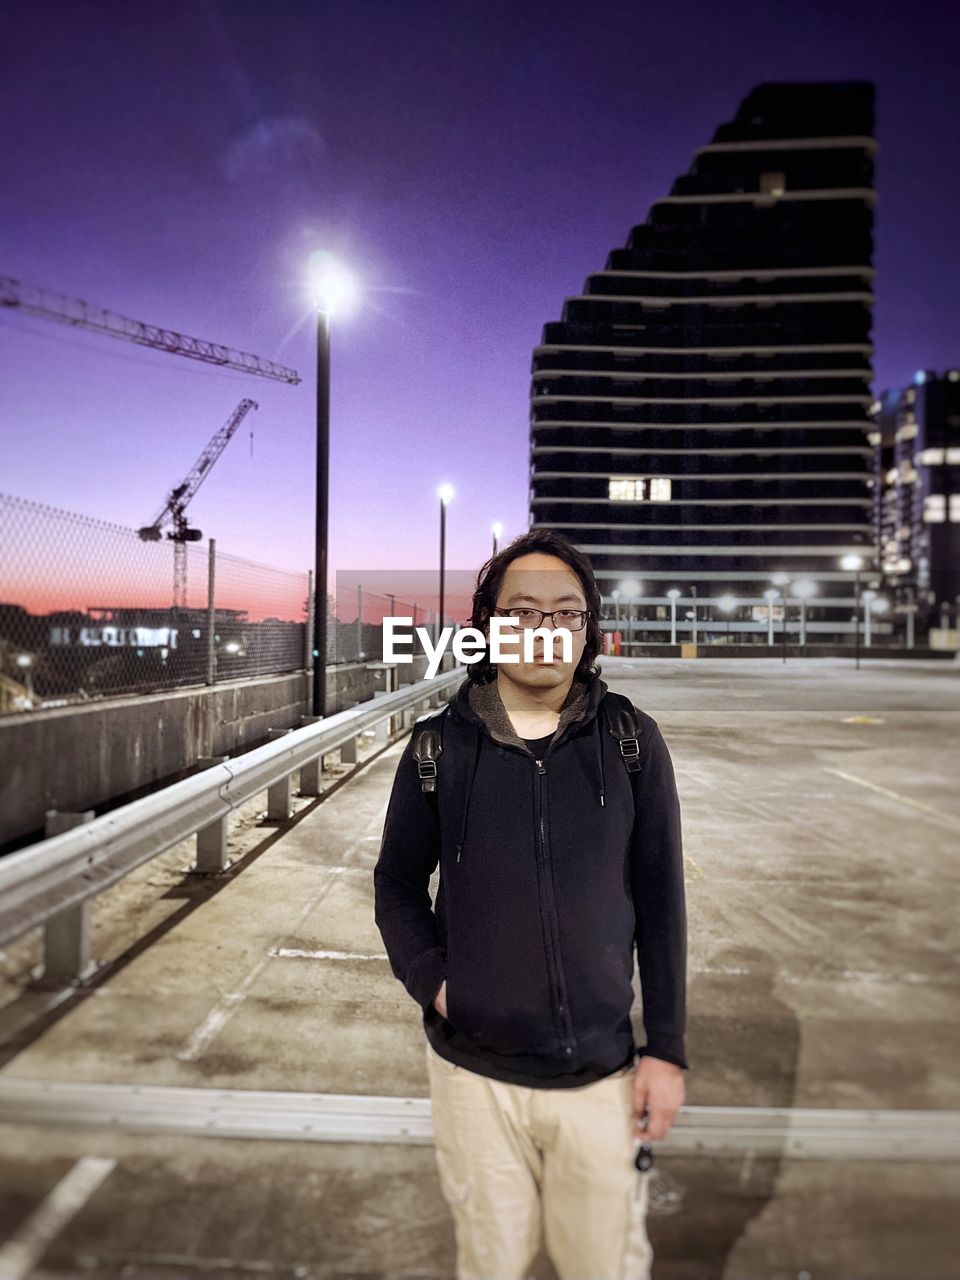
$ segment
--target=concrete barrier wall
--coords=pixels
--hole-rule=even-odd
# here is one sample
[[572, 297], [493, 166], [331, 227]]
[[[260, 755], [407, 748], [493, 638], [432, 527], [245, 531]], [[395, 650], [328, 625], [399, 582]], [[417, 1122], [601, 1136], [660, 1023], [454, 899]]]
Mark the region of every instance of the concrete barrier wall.
[[[235, 682], [16, 714], [0, 718], [0, 852], [43, 834], [46, 810], [100, 811], [188, 775], [202, 756], [235, 755], [266, 741], [269, 730], [299, 727], [310, 708], [310, 675], [300, 672]], [[328, 715], [369, 699], [386, 688], [387, 672], [376, 664], [356, 663], [327, 669], [327, 705]], [[397, 666], [399, 687], [423, 678], [427, 659]], [[454, 664], [449, 653], [441, 666], [445, 671]]]

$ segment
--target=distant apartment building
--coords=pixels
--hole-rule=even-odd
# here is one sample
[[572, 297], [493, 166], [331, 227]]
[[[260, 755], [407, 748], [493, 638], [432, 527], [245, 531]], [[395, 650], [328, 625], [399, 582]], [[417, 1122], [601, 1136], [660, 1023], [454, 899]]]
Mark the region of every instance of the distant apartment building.
[[781, 591], [787, 590], [789, 639], [798, 639], [800, 593], [806, 592], [805, 636], [809, 644], [853, 639], [853, 574], [840, 566], [844, 555], [862, 556], [861, 586], [871, 585], [877, 567], [871, 406], [874, 165], [874, 93], [870, 83], [766, 83], [754, 89], [647, 217], [563, 307], [561, 320], [547, 323], [533, 357], [530, 445], [530, 526], [560, 530], [590, 557], [606, 603], [633, 581], [639, 585], [634, 638], [653, 642], [671, 639], [670, 595], [674, 591], [678, 639], [723, 639], [729, 620], [738, 641], [768, 643], [773, 589], [779, 639]]
[[940, 375], [932, 371], [918, 371], [912, 386], [883, 392], [876, 407], [876, 444], [881, 486], [878, 500], [881, 562], [884, 580], [891, 585], [898, 608], [917, 606], [920, 625], [957, 627], [960, 598], [960, 370], [954, 369]]

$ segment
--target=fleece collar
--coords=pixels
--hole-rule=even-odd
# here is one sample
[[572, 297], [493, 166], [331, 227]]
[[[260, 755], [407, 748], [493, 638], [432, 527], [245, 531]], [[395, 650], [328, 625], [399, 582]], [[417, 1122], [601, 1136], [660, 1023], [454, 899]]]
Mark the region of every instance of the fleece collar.
[[[466, 719], [482, 725], [493, 739], [529, 752], [529, 748], [514, 728], [501, 698], [496, 679], [483, 684], [477, 684], [467, 679], [459, 687], [453, 699], [454, 708]], [[568, 726], [586, 722], [594, 716], [607, 687], [597, 674], [591, 674], [586, 680], [575, 676], [561, 707], [558, 725], [551, 741], [551, 746], [557, 742]]]

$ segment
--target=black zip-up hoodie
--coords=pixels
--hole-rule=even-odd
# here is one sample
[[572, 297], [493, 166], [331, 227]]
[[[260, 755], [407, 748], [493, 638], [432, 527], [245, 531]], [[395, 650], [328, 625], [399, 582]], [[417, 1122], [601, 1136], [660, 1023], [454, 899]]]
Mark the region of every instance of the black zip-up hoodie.
[[[494, 680], [482, 685], [465, 679], [442, 710], [417, 722], [443, 729], [436, 793], [423, 793], [409, 740], [398, 763], [375, 871], [375, 916], [394, 974], [422, 1007], [425, 1033], [436, 1051], [450, 1061], [496, 1079], [538, 1087], [575, 1087], [605, 1077], [646, 1053], [685, 1068], [686, 924], [680, 809], [671, 757], [655, 719], [640, 710], [642, 770], [629, 774], [599, 706], [608, 686], [596, 673], [572, 681], [553, 737], [539, 761], [515, 732]], [[632, 1029], [634, 946], [638, 954], [646, 1045], [637, 1049]], [[447, 1018], [431, 1003], [446, 978]], [[428, 883], [439, 862], [440, 879], [433, 911]]]

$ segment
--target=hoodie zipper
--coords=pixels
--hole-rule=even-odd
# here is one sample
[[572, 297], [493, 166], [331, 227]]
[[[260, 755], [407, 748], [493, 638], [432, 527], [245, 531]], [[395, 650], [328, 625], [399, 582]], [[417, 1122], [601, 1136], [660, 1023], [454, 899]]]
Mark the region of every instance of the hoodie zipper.
[[543, 792], [546, 769], [544, 759], [536, 759], [537, 775], [537, 821], [542, 890], [546, 898], [550, 937], [550, 946], [554, 961], [556, 1010], [560, 1014], [563, 1040], [562, 1047], [566, 1055], [571, 1055], [577, 1043], [573, 1031], [560, 953], [556, 905], [553, 893], [552, 878], [547, 863], [545, 823], [543, 812]]

